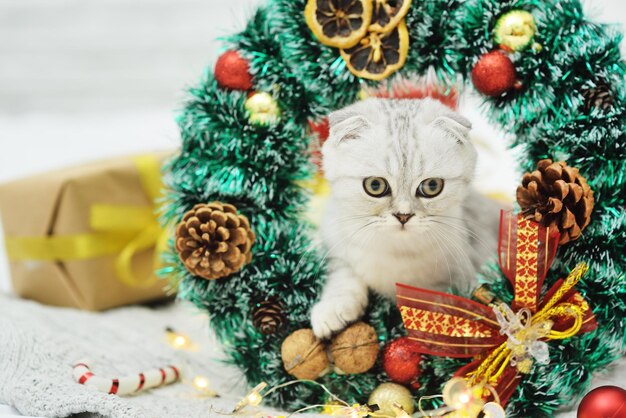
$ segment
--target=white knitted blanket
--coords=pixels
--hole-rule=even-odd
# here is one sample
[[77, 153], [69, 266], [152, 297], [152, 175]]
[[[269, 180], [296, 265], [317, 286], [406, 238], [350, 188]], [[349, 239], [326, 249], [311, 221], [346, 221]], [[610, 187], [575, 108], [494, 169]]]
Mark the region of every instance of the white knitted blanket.
[[[245, 392], [243, 378], [238, 370], [222, 363], [219, 348], [209, 336], [206, 316], [188, 304], [172, 304], [157, 308], [131, 307], [96, 313], [43, 306], [32, 302], [11, 298], [0, 294], [0, 404], [13, 405], [21, 414], [45, 417], [63, 417], [86, 412], [99, 416], [118, 418], [167, 418], [224, 417], [219, 412], [229, 412]], [[79, 360], [88, 357], [94, 373], [113, 378], [136, 373], [170, 364], [181, 365], [184, 382], [125, 397], [105, 394], [74, 382], [72, 378], [72, 365]], [[164, 329], [168, 326], [186, 334], [198, 345], [198, 351], [193, 352], [173, 350], [166, 342]], [[223, 396], [216, 399], [200, 398], [188, 382], [199, 374], [208, 377], [213, 388]], [[613, 372], [594, 385], [609, 384], [626, 386], [626, 362], [622, 361]], [[246, 410], [241, 416], [267, 417], [279, 413], [268, 408]], [[557, 415], [561, 418], [575, 418], [575, 411]]]
[[[10, 298], [0, 294], [0, 404], [9, 404], [25, 415], [48, 417], [63, 417], [78, 413], [89, 412], [95, 415], [115, 418], [206, 417], [220, 417], [219, 411], [230, 412], [244, 392], [243, 380], [238, 370], [220, 363], [220, 351], [208, 337], [208, 325], [204, 315], [188, 305], [173, 304], [155, 309], [143, 307], [128, 307], [101, 313], [94, 313], [43, 306], [36, 303]], [[131, 396], [122, 397], [101, 393], [73, 381], [72, 365], [83, 358], [89, 359], [94, 374], [115, 378], [173, 364], [180, 365], [186, 382], [198, 375], [209, 377], [212, 388], [222, 395], [218, 400], [198, 397], [198, 393], [189, 383], [179, 383]], [[187, 334], [200, 347], [196, 352], [174, 350], [166, 342], [164, 329], [168, 326]]]

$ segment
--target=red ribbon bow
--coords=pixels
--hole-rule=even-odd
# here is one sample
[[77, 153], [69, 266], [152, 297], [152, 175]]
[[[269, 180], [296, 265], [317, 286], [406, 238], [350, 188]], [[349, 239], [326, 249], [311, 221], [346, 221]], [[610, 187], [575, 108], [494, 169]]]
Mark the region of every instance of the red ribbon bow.
[[[505, 349], [508, 337], [501, 333], [502, 325], [492, 307], [459, 296], [397, 284], [397, 303], [409, 338], [416, 342], [417, 351], [431, 355], [464, 358], [474, 357], [473, 361], [457, 371], [456, 376], [468, 377], [486, 368], [485, 362], [493, 361], [496, 351]], [[514, 216], [509, 212], [501, 212], [499, 243], [499, 255], [500, 267], [514, 288], [514, 299], [511, 310], [518, 315], [521, 309], [540, 316], [549, 308], [560, 304], [564, 307], [574, 305], [578, 311], [583, 313], [578, 334], [593, 330], [597, 325], [592, 312], [582, 296], [572, 288], [575, 281], [559, 279], [541, 298], [541, 290], [545, 276], [554, 258], [559, 239], [558, 233], [553, 235], [544, 227], [521, 216]], [[484, 382], [493, 386], [500, 398], [501, 405], [505, 405], [521, 380], [520, 371], [507, 360], [500, 359], [502, 365], [495, 381]], [[554, 314], [549, 318], [550, 330], [557, 334], [572, 327], [576, 317], [562, 314], [563, 308], [560, 314]], [[579, 278], [587, 269], [581, 265], [576, 273]]]

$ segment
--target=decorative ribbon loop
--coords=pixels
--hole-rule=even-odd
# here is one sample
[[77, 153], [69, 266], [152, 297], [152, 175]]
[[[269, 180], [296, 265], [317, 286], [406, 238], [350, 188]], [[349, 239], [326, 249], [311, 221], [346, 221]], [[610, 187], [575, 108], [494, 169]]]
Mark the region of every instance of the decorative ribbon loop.
[[515, 288], [513, 309], [528, 308], [532, 313], [536, 311], [540, 292], [546, 275], [555, 257], [559, 239], [559, 233], [550, 234], [549, 230], [543, 226], [507, 211], [501, 211], [500, 228], [498, 251], [500, 268]]

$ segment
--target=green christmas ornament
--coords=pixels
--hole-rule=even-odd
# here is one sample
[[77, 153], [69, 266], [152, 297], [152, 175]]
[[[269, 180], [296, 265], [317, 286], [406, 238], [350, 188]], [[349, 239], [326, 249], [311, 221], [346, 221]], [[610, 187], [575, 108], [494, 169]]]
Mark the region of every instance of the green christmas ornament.
[[536, 26], [534, 18], [532, 14], [526, 11], [520, 10], [513, 10], [504, 14], [498, 18], [494, 31], [494, 39], [497, 44], [510, 51], [520, 51], [528, 47], [533, 40], [536, 30]]
[[[175, 223], [198, 202], [227, 201], [248, 217], [256, 235], [254, 256], [245, 267], [222, 280], [205, 280], [190, 273], [172, 247], [167, 272], [178, 280], [179, 297], [189, 300], [210, 315], [210, 323], [230, 362], [242, 369], [251, 387], [263, 381], [272, 387], [293, 379], [283, 367], [281, 344], [295, 330], [310, 328], [310, 309], [319, 297], [325, 277], [324, 253], [311, 250], [315, 232], [302, 216], [307, 206], [307, 196], [300, 184], [313, 175], [309, 157], [307, 120], [319, 120], [329, 113], [354, 102], [366, 81], [349, 72], [339, 50], [322, 45], [307, 26], [304, 15], [307, 0], [269, 0], [255, 11], [244, 30], [227, 38], [224, 50], [235, 50], [248, 58], [256, 89], [273, 92], [276, 85], [281, 105], [268, 93], [253, 94], [221, 87], [210, 70], [189, 93], [179, 120], [182, 142], [179, 154], [171, 160], [166, 178], [170, 191], [163, 218]], [[591, 270], [578, 286], [595, 313], [598, 329], [560, 342], [558, 350], [550, 350], [550, 364], [532, 369], [506, 405], [512, 417], [546, 417], [586, 392], [592, 374], [626, 353], [626, 239], [626, 175], [626, 65], [619, 53], [621, 34], [611, 26], [592, 23], [585, 17], [579, 0], [521, 0], [514, 2], [498, 0], [436, 0], [412, 2], [404, 18], [411, 47], [397, 75], [409, 78], [435, 73], [441, 81], [457, 78], [468, 80], [476, 58], [493, 49], [493, 40], [513, 50], [532, 45], [536, 22], [541, 22], [540, 39], [550, 54], [523, 53], [516, 57], [515, 68], [524, 88], [503, 96], [484, 98], [484, 110], [490, 120], [515, 136], [511, 146], [524, 151], [519, 158], [522, 172], [532, 170], [538, 160], [566, 155], [568, 165], [577, 167], [597, 195], [592, 220], [579, 240], [560, 249], [555, 267], [544, 280], [548, 288], [579, 262], [587, 262]], [[381, 360], [367, 372], [358, 374], [326, 373], [316, 380], [346, 402], [364, 404], [385, 375]], [[395, 301], [373, 294], [365, 315], [382, 344], [405, 335]], [[424, 355], [420, 364], [420, 394], [436, 395], [465, 360]], [[278, 389], [264, 398], [264, 403], [292, 411], [305, 406], [324, 403], [328, 395], [317, 386], [305, 384]], [[273, 335], [263, 335], [254, 325], [255, 300], [261, 295], [276, 296], [290, 319]], [[604, 111], [585, 111], [583, 92], [590, 81], [602, 78], [611, 86], [612, 106]], [[495, 263], [484, 267], [483, 279], [490, 283], [493, 296], [509, 303], [512, 297], [509, 283]], [[494, 17], [507, 17], [498, 26], [494, 31]], [[529, 11], [510, 11], [512, 3]]]

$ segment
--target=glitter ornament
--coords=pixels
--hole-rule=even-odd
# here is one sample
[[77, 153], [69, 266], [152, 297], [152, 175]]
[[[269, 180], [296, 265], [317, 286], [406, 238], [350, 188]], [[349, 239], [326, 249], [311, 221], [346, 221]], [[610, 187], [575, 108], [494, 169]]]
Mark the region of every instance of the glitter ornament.
[[519, 10], [513, 10], [504, 14], [498, 19], [494, 29], [494, 40], [501, 47], [510, 51], [520, 51], [528, 47], [532, 42], [536, 29], [535, 21], [533, 15], [527, 11]]
[[277, 102], [269, 93], [263, 92], [254, 92], [245, 102], [245, 107], [249, 114], [249, 121], [254, 124], [259, 125], [267, 125], [275, 123], [280, 118], [280, 109]]
[[416, 350], [416, 343], [407, 337], [400, 337], [387, 344], [383, 353], [383, 366], [385, 371], [391, 380], [396, 383], [417, 385], [417, 379], [421, 374], [420, 364], [422, 357]]
[[398, 403], [407, 414], [411, 415], [414, 410], [414, 402], [410, 391], [404, 386], [394, 383], [383, 383], [374, 389], [370, 395], [368, 401], [368, 405], [377, 405], [379, 409], [376, 413], [381, 416], [395, 416], [396, 412], [393, 407], [394, 403]]
[[588, 393], [583, 399], [578, 407], [577, 418], [598, 418], [602, 417], [621, 418], [626, 418], [626, 390], [615, 386], [603, 386], [595, 389]]
[[249, 72], [249, 63], [236, 51], [227, 51], [219, 57], [215, 65], [214, 76], [218, 83], [223, 88], [227, 88], [235, 90], [248, 90], [252, 88], [252, 77]]
[[492, 51], [482, 56], [473, 68], [471, 74], [472, 81], [476, 89], [483, 94], [492, 97], [496, 97], [500, 96], [513, 88], [521, 86], [517, 80], [515, 67], [509, 57], [501, 51]]

